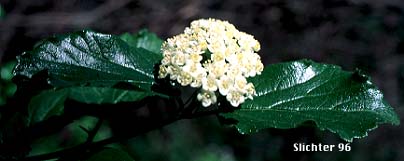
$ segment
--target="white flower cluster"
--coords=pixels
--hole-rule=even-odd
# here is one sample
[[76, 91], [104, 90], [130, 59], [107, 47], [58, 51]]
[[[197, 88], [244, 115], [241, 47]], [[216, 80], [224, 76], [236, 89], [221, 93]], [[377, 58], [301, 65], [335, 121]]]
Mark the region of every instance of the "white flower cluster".
[[159, 71], [159, 78], [163, 78], [169, 76], [171, 80], [175, 80], [183, 86], [203, 87], [197, 97], [204, 107], [209, 106], [217, 102], [216, 91], [222, 95], [235, 107], [244, 102], [246, 98], [252, 99], [255, 94], [255, 89], [253, 84], [248, 82], [246, 78], [261, 74], [264, 67], [259, 56], [256, 52], [260, 50], [260, 44], [253, 36], [237, 30], [234, 25], [227, 22], [214, 19], [202, 19], [191, 22], [191, 26], [186, 28], [183, 34], [178, 35], [168, 39], [162, 46], [163, 57]]

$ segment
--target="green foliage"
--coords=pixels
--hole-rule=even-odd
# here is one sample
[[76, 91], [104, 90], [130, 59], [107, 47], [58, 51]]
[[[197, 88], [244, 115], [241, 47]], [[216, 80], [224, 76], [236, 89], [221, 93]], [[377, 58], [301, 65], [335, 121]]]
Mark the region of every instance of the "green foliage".
[[[153, 66], [161, 60], [161, 54], [151, 52], [144, 49], [157, 48], [147, 45], [154, 45], [162, 41], [153, 34], [149, 34], [145, 30], [136, 36], [130, 37], [130, 40], [138, 43], [144, 48], [138, 48], [127, 44], [119, 38], [115, 36], [97, 33], [90, 31], [83, 31], [49, 39], [42, 42], [38, 45], [30, 52], [25, 53], [17, 58], [18, 62], [15, 72], [16, 75], [20, 75], [31, 77], [40, 71], [47, 70], [50, 84], [56, 87], [63, 87], [60, 89], [46, 91], [34, 97], [29, 105], [28, 122], [31, 124], [44, 120], [54, 115], [60, 115], [63, 111], [63, 104], [67, 98], [77, 101], [90, 104], [114, 104], [120, 102], [138, 101], [148, 96], [156, 94], [150, 90], [154, 82]], [[113, 87], [122, 82], [132, 85], [131, 89], [118, 89]], [[145, 41], [158, 41], [156, 43]]]
[[17, 57], [18, 63], [15, 70], [15, 75], [21, 75], [31, 77], [35, 74], [44, 70], [48, 71], [50, 84], [57, 86], [74, 86], [81, 85], [104, 86], [110, 87], [115, 85], [119, 82], [126, 82], [144, 90], [149, 90], [154, 81], [153, 66], [160, 61], [161, 55], [156, 54], [141, 48], [136, 48], [129, 45], [116, 36], [98, 33], [91, 31], [83, 31], [67, 35], [52, 38], [44, 41], [38, 45], [31, 51], [23, 54]]
[[0, 73], [1, 79], [7, 81], [11, 81], [11, 80], [13, 76], [12, 71], [16, 64], [16, 62], [15, 61], [11, 61], [9, 62], [8, 62], [2, 65], [1, 70], [0, 68]]
[[128, 43], [130, 45], [137, 48], [142, 48], [150, 51], [156, 53], [160, 53], [160, 49], [163, 42], [164, 41], [159, 38], [158, 38], [156, 34], [150, 32], [146, 29], [142, 29], [144, 30], [140, 30], [137, 34], [126, 33], [121, 35], [121, 39]]
[[[227, 128], [223, 128], [222, 126], [215, 117], [205, 117], [203, 118], [198, 118], [190, 120], [181, 120], [166, 126], [160, 129], [152, 131], [146, 134], [142, 135], [130, 140], [123, 148], [128, 151], [128, 153], [133, 154], [134, 159], [138, 161], [159, 161], [163, 160], [168, 161], [231, 161], [231, 159], [224, 157], [230, 155], [231, 151], [225, 151], [219, 150], [238, 143], [238, 141], [232, 141], [230, 136], [225, 135], [225, 129], [230, 130], [229, 133], [233, 134], [234, 130]], [[226, 139], [231, 141], [231, 143], [226, 143]], [[202, 131], [198, 129], [205, 129]]]
[[49, 90], [51, 91], [44, 91], [38, 95], [33, 97], [30, 102], [28, 108], [28, 113], [27, 124], [30, 125], [41, 121], [49, 118], [50, 117], [55, 115], [59, 115], [63, 113], [63, 104], [68, 94], [68, 91], [64, 90], [54, 91]]
[[134, 159], [129, 156], [129, 154], [121, 150], [109, 148], [108, 149], [104, 149], [95, 154], [86, 161], [134, 161]]
[[127, 90], [117, 89], [105, 87], [69, 87], [57, 90], [47, 90], [32, 98], [28, 107], [28, 124], [33, 124], [45, 120], [51, 116], [59, 115], [63, 113], [64, 106], [63, 105], [67, 98], [77, 101], [89, 104], [115, 104], [119, 102], [133, 102], [138, 101], [152, 94], [150, 92]]
[[0, 67], [0, 105], [4, 105], [6, 102], [7, 98], [11, 97], [15, 92], [17, 88], [17, 87], [11, 80], [13, 76], [12, 73], [12, 71], [16, 63], [15, 61], [11, 61], [4, 64]]
[[73, 88], [68, 88], [69, 92], [69, 98], [80, 102], [91, 104], [115, 104], [119, 102], [132, 102], [140, 100], [148, 96], [150, 96], [153, 94], [150, 92], [138, 91], [130, 90], [126, 90], [110, 88], [96, 87], [71, 87]]
[[[52, 151], [56, 151], [64, 149], [62, 148], [67, 148], [79, 145], [87, 140], [88, 136], [88, 132], [82, 129], [84, 128], [88, 130], [93, 128], [97, 124], [98, 118], [86, 116], [77, 120], [70, 124], [65, 128], [60, 133], [44, 137], [32, 143], [30, 154], [28, 155], [33, 156], [43, 154]], [[99, 131], [93, 140], [98, 140], [110, 137], [111, 133], [110, 129], [105, 125]]]
[[[167, 98], [164, 103], [169, 106], [162, 114], [153, 114], [160, 111], [159, 107], [147, 106], [147, 110], [133, 112], [142, 116], [133, 120], [145, 119], [151, 124], [162, 126], [166, 124], [158, 119], [175, 120], [195, 117], [199, 114], [194, 102], [182, 101], [179, 93], [174, 94], [170, 97], [156, 92], [152, 86], [156, 84], [155, 68], [162, 58], [160, 50], [163, 41], [154, 34], [142, 29], [138, 34], [126, 33], [118, 36], [98, 33], [91, 31], [83, 31], [51, 38], [43, 41], [36, 45], [33, 50], [18, 56], [14, 74], [25, 83], [35, 76], [43, 77], [52, 88], [39, 87], [41, 91], [30, 99], [27, 110], [17, 115], [26, 114], [25, 120], [30, 127], [53, 116], [63, 115], [65, 108], [65, 102], [71, 100], [86, 104], [107, 104], [114, 108], [114, 104], [122, 102], [134, 102], [141, 101], [150, 96], [158, 96]], [[354, 138], [366, 137], [368, 131], [376, 128], [378, 124], [385, 123], [399, 124], [399, 120], [393, 110], [383, 99], [382, 93], [370, 82], [369, 78], [358, 71], [352, 73], [344, 71], [336, 66], [316, 63], [306, 60], [283, 63], [268, 66], [261, 75], [248, 79], [255, 85], [257, 96], [252, 100], [248, 100], [232, 112], [221, 114], [225, 117], [234, 119], [239, 122], [235, 125], [241, 133], [251, 133], [266, 128], [294, 128], [307, 121], [312, 121], [322, 130], [326, 129], [338, 134], [344, 139], [350, 141]], [[133, 160], [127, 153], [116, 149], [103, 149], [88, 160]], [[1, 71], [1, 81], [11, 82], [11, 71], [15, 64], [6, 64]], [[118, 118], [118, 121], [108, 117], [111, 127], [111, 132], [122, 130], [126, 133], [127, 127], [112, 128], [114, 124], [121, 126], [121, 121], [128, 122], [126, 118]], [[193, 139], [182, 140], [176, 139], [178, 144], [173, 145], [177, 150], [187, 149], [186, 145], [194, 145], [195, 142], [185, 142]], [[199, 160], [216, 160], [221, 157], [215, 153], [206, 152], [205, 156], [195, 157]], [[87, 139], [89, 131], [76, 128], [75, 133], [80, 129], [79, 142]], [[172, 85], [165, 80], [158, 80], [158, 87], [170, 89]], [[52, 146], [44, 146], [35, 152], [41, 152], [51, 149], [59, 144], [53, 141]], [[195, 153], [189, 153], [193, 156], [182, 156], [172, 155], [173, 160], [180, 158], [194, 158]], [[132, 127], [140, 131], [148, 131], [150, 127], [136, 123], [142, 128]], [[207, 114], [217, 114], [216, 107], [208, 110]], [[93, 127], [94, 122], [86, 118], [85, 124]], [[70, 126], [82, 126], [77, 121]], [[121, 115], [132, 117], [130, 112]], [[150, 112], [151, 118], [143, 117]], [[7, 97], [11, 96], [14, 92], [8, 92]], [[3, 83], [1, 90], [3, 99]], [[188, 100], [196, 101], [195, 97]], [[144, 148], [135, 146], [134, 149]], [[112, 135], [109, 133], [103, 136]]]
[[242, 104], [240, 109], [233, 112], [224, 114], [224, 117], [233, 118], [239, 121], [237, 125], [238, 130], [242, 133], [251, 133], [266, 128], [294, 128], [306, 121], [314, 121], [320, 129], [327, 129], [338, 134], [344, 139], [349, 141], [355, 138], [360, 138], [366, 136], [368, 131], [376, 128], [378, 123], [386, 123], [399, 124], [399, 119], [392, 109], [383, 99], [382, 93], [368, 80], [369, 78], [357, 72], [353, 73], [344, 71], [339, 67], [332, 65], [319, 64], [306, 60], [277, 64], [266, 67], [262, 75], [249, 79], [256, 87], [257, 96], [253, 100], [249, 100]]

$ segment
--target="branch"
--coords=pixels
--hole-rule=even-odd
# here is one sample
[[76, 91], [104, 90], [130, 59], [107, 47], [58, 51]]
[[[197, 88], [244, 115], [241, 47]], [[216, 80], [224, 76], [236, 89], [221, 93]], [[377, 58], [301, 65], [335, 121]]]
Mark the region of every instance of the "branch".
[[99, 118], [96, 124], [92, 130], [90, 131], [88, 131], [88, 137], [85, 143], [85, 144], [89, 144], [92, 143], [97, 133], [101, 127], [103, 123], [103, 119]]
[[[98, 105], [96, 104], [87, 104], [78, 102], [71, 100], [66, 100], [64, 107], [64, 113], [59, 116], [53, 116], [46, 120], [37, 123], [33, 125], [28, 127], [23, 127], [21, 128], [15, 127], [15, 133], [10, 125], [4, 124], [4, 127], [2, 126], [1, 130], [8, 132], [7, 135], [3, 135], [1, 139], [0, 146], [0, 156], [1, 156], [7, 159], [15, 158], [19, 158], [27, 155], [30, 150], [30, 146], [34, 140], [46, 136], [56, 133], [63, 129], [64, 127], [83, 116], [94, 116], [103, 119], [119, 118], [122, 114], [126, 114], [129, 116], [136, 116], [136, 110], [157, 99], [156, 97], [148, 97], [140, 101], [127, 103], [109, 104]], [[10, 112], [6, 114], [15, 115]], [[91, 138], [94, 134], [90, 134]]]
[[183, 108], [179, 113], [175, 113], [170, 117], [166, 117], [166, 119], [162, 119], [159, 116], [146, 118], [147, 119], [137, 118], [133, 122], [137, 123], [135, 128], [125, 129], [125, 133], [119, 133], [109, 138], [96, 142], [92, 142], [93, 138], [98, 130], [102, 123], [100, 120], [91, 132], [87, 141], [75, 147], [65, 149], [58, 151], [40, 155], [32, 156], [26, 158], [23, 160], [30, 161], [35, 161], [52, 159], [57, 158], [73, 157], [77, 157], [77, 154], [88, 152], [92, 152], [93, 150], [115, 142], [120, 142], [150, 131], [164, 126], [172, 123], [178, 120], [187, 119], [205, 116], [216, 114], [220, 112], [228, 112], [234, 110], [234, 108], [224, 108], [201, 112], [195, 112], [192, 110], [188, 110], [196, 107], [198, 107], [195, 103], [191, 103], [187, 108]]
[[[87, 151], [91, 151], [91, 149], [96, 149], [112, 143], [113, 143], [126, 140], [155, 129], [169, 124], [178, 120], [180, 119], [178, 118], [171, 118], [163, 121], [153, 121], [153, 125], [149, 125], [144, 124], [143, 129], [140, 129], [140, 131], [131, 131], [131, 132], [124, 135], [116, 135], [106, 139], [100, 141], [87, 143], [87, 142], [84, 143], [74, 147], [65, 149], [59, 151], [33, 156], [28, 157], [22, 160], [27, 161], [36, 161], [47, 160], [57, 158], [72, 157], [77, 157], [77, 154], [84, 153]], [[148, 120], [150, 121], [156, 118], [152, 118]]]

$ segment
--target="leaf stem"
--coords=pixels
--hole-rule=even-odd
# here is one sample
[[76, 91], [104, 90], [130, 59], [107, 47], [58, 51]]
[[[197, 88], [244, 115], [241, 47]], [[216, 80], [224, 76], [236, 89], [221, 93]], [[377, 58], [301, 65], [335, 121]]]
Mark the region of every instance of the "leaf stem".
[[88, 137], [86, 143], [87, 144], [91, 143], [91, 141], [92, 143], [97, 133], [101, 127], [103, 123], [103, 119], [99, 118], [96, 124], [92, 130], [88, 132]]

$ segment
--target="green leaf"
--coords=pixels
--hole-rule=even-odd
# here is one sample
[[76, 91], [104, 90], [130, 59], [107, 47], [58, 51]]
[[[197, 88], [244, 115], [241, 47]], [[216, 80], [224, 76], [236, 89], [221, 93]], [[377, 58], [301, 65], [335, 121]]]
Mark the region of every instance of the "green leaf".
[[125, 82], [130, 83], [144, 90], [149, 90], [154, 81], [154, 65], [161, 60], [161, 55], [150, 52], [141, 48], [134, 48], [116, 36], [98, 33], [91, 31], [82, 31], [66, 35], [59, 36], [49, 39], [43, 41], [35, 47], [32, 51], [24, 53], [17, 57], [18, 62], [14, 72], [15, 75], [22, 75], [30, 78], [35, 74], [44, 70], [48, 71], [50, 85], [51, 84], [58, 87], [83, 85], [90, 86], [112, 86], [120, 82]]
[[327, 129], [338, 134], [345, 140], [350, 141], [354, 138], [360, 138], [366, 136], [368, 131], [376, 128], [378, 124], [385, 123], [399, 124], [399, 119], [393, 110], [383, 99], [383, 95], [370, 81], [368, 77], [356, 72], [355, 73], [343, 71], [340, 67], [336, 66], [316, 63], [306, 60], [277, 64], [266, 67], [262, 74], [249, 80], [255, 85], [257, 96], [241, 105], [240, 109], [233, 112], [222, 114], [226, 117], [235, 119], [239, 121], [236, 126], [241, 133], [251, 133], [266, 128], [294, 128], [306, 121], [314, 121], [321, 130]]
[[0, 67], [0, 105], [2, 105], [6, 104], [8, 98], [14, 95], [15, 92], [17, 88], [16, 86], [11, 80], [13, 76], [12, 71], [16, 63], [15, 61], [10, 61], [5, 63], [1, 66]]
[[42, 92], [38, 95], [33, 97], [30, 102], [28, 106], [28, 111], [27, 124], [30, 125], [47, 119], [52, 116], [59, 115], [63, 113], [63, 105], [68, 95], [68, 91], [66, 90], [62, 90], [54, 91], [48, 90], [50, 91], [44, 91]]
[[160, 50], [163, 42], [164, 41], [159, 38], [158, 38], [156, 34], [150, 32], [146, 29], [142, 29], [144, 30], [140, 30], [137, 34], [132, 35], [134, 34], [127, 33], [120, 35], [121, 39], [128, 43], [128, 44], [137, 48], [143, 48], [149, 51], [156, 53], [160, 53]]
[[116, 149], [108, 148], [109, 149], [104, 149], [95, 154], [88, 159], [87, 161], [134, 161], [134, 160], [129, 154], [124, 151]]
[[7, 81], [11, 81], [11, 80], [13, 76], [13, 72], [12, 72], [14, 67], [16, 66], [16, 62], [14, 61], [10, 61], [5, 63], [1, 66], [0, 71], [0, 78], [3, 80]]
[[117, 89], [105, 87], [70, 87], [68, 88], [47, 90], [42, 92], [38, 95], [33, 97], [30, 102], [28, 108], [28, 124], [31, 125], [44, 120], [48, 119], [49, 117], [62, 114], [64, 110], [64, 103], [67, 98], [84, 103], [91, 104], [106, 104], [104, 103], [114, 104], [120, 102], [131, 102], [138, 101], [148, 96], [150, 96], [154, 93], [138, 91], [130, 90]]

